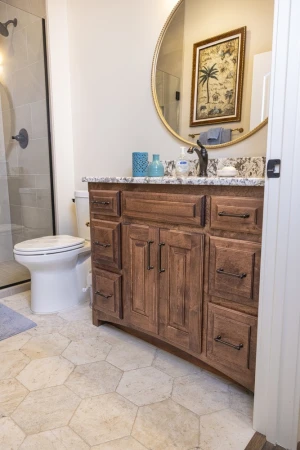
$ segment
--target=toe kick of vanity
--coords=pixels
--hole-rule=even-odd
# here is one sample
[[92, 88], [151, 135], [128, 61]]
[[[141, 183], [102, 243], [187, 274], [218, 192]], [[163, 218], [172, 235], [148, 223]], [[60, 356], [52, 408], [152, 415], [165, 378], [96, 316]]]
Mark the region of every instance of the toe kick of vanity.
[[187, 186], [98, 183], [89, 183], [90, 201], [93, 280], [93, 323], [97, 326], [107, 322], [133, 330], [149, 340], [162, 341], [164, 348], [177, 349], [183, 354], [206, 363], [249, 389], [254, 391], [258, 307], [259, 299], [260, 263], [264, 188], [260, 186]]

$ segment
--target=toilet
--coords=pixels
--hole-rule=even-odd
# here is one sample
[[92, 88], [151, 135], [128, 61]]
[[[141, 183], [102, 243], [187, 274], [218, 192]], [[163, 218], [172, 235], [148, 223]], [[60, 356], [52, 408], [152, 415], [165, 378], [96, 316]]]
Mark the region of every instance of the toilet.
[[15, 245], [14, 250], [14, 256], [16, 261], [26, 267], [31, 272], [31, 310], [36, 314], [50, 314], [63, 311], [89, 300], [89, 290], [87, 286], [87, 281], [89, 277], [91, 266], [91, 255], [89, 217], [89, 200], [87, 191], [75, 191], [75, 197], [76, 211], [79, 237], [75, 237], [64, 235], [43, 237], [22, 242]]

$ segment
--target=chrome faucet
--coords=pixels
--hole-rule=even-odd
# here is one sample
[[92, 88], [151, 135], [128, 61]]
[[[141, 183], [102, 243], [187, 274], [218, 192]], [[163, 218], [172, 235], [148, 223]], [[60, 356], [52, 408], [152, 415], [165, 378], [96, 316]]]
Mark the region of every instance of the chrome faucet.
[[198, 140], [197, 143], [200, 148], [196, 147], [191, 147], [188, 149], [188, 153], [191, 154], [196, 153], [199, 159], [199, 169], [198, 176], [201, 177], [206, 177], [208, 176], [207, 172], [208, 162], [208, 153], [206, 148], [201, 144], [200, 140]]

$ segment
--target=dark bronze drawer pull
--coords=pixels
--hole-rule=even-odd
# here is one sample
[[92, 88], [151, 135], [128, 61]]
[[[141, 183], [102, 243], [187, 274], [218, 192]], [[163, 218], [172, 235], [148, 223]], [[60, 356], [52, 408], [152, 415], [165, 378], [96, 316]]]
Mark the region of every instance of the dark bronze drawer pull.
[[104, 248], [108, 248], [111, 247], [111, 244], [106, 244], [96, 241], [95, 240], [94, 245], [100, 246]]
[[213, 339], [217, 342], [225, 345], [235, 349], [239, 351], [240, 350], [243, 348], [243, 344], [235, 345], [225, 341], [223, 341], [221, 335], [220, 335]]
[[107, 201], [98, 201], [94, 200], [90, 203], [94, 204], [107, 205], [108, 205], [111, 203]]
[[148, 246], [147, 262], [148, 260], [147, 265], [147, 270], [149, 271], [155, 268], [153, 267], [155, 266], [151, 266], [151, 244], [155, 243], [153, 242], [155, 241], [149, 241], [147, 242]]
[[103, 297], [103, 298], [108, 299], [112, 297], [112, 295], [106, 295], [98, 291], [96, 291], [95, 294], [96, 295]]
[[221, 269], [218, 269], [215, 271], [219, 274], [221, 274], [234, 277], [241, 279], [242, 279], [246, 278], [247, 274], [245, 273], [239, 274], [235, 274], [227, 272], [225, 272], [223, 268], [219, 268]]
[[218, 215], [222, 217], [233, 217], [246, 219], [250, 217], [250, 214], [249, 213], [241, 214], [236, 214], [226, 213], [224, 210], [223, 212], [219, 212]]
[[165, 243], [160, 243], [159, 246], [159, 273], [164, 273], [165, 271], [166, 270], [162, 268], [162, 247], [165, 246]]

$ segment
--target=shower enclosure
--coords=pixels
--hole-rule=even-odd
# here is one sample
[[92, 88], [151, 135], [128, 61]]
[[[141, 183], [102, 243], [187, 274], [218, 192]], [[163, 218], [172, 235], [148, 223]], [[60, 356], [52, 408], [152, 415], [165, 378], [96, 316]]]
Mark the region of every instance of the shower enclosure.
[[[54, 234], [54, 218], [49, 117], [45, 46], [45, 31], [44, 20], [6, 3], [0, 1], [0, 190], [0, 289], [21, 283], [30, 279], [28, 270], [14, 261], [13, 248], [16, 243], [26, 240]], [[28, 146], [22, 136], [28, 132]]]

